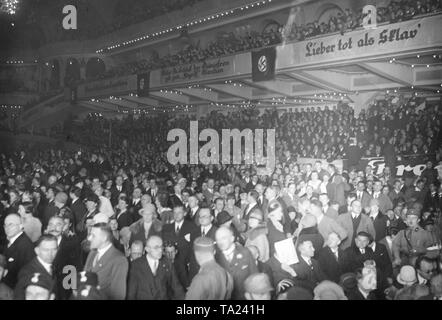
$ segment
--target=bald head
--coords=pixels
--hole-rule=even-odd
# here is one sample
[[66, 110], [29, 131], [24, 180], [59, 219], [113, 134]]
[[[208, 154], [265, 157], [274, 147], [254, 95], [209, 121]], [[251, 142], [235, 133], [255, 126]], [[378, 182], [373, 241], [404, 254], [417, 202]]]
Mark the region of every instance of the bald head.
[[150, 222], [153, 220], [156, 210], [154, 205], [150, 203], [148, 203], [140, 210], [140, 214], [143, 218], [145, 223], [146, 222]]
[[146, 251], [149, 257], [153, 259], [160, 260], [162, 256], [163, 250], [163, 243], [162, 239], [158, 236], [150, 236], [146, 243]]
[[224, 251], [230, 249], [234, 243], [235, 240], [233, 232], [229, 227], [220, 227], [216, 232], [215, 237], [217, 245], [221, 251]]
[[23, 226], [21, 218], [19, 215], [14, 213], [15, 214], [10, 214], [5, 218], [4, 227], [6, 235], [8, 239], [8, 240], [13, 238], [21, 232], [23, 231]]
[[316, 217], [311, 214], [307, 214], [303, 216], [300, 222], [303, 227], [306, 228], [313, 227], [313, 226], [317, 225], [317, 221]]

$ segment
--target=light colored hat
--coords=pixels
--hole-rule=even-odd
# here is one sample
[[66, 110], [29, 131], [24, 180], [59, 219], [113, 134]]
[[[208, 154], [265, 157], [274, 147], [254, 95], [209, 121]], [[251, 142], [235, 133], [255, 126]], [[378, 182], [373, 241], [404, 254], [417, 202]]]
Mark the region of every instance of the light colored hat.
[[403, 285], [412, 285], [417, 282], [416, 272], [414, 268], [413, 267], [409, 265], [405, 265], [400, 269], [400, 273], [398, 274], [397, 279], [398, 283], [402, 284]]

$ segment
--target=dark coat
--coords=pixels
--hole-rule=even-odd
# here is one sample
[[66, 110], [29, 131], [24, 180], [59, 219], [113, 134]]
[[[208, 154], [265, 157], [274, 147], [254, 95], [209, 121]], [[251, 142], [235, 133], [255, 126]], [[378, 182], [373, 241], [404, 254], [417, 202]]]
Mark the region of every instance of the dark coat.
[[[317, 226], [313, 227], [302, 229], [298, 236], [297, 243], [300, 243], [304, 241], [311, 241], [315, 250], [315, 254], [314, 258], [317, 259], [319, 251], [323, 248], [324, 242], [324, 240], [322, 236], [318, 231]], [[298, 254], [299, 256], [299, 251]]]
[[232, 300], [243, 300], [245, 299], [244, 295], [245, 291], [244, 286], [244, 282], [248, 276], [254, 273], [259, 272], [257, 266], [249, 250], [246, 248], [238, 244], [235, 244], [235, 249], [233, 254], [233, 258], [230, 263], [226, 258], [223, 253], [218, 252], [216, 259], [219, 264], [222, 267], [232, 275], [234, 283], [234, 286], [232, 294]]
[[145, 220], [141, 219], [136, 222], [132, 224], [129, 228], [131, 232], [131, 236], [129, 244], [131, 245], [134, 241], [138, 240], [142, 241], [144, 245], [145, 245], [148, 238], [154, 235], [160, 236], [161, 238], [162, 234], [162, 225], [160, 221], [155, 219], [154, 219], [146, 237], [144, 226], [144, 221]]
[[190, 285], [191, 280], [196, 272], [195, 271], [191, 272], [189, 266], [191, 259], [193, 251], [192, 245], [197, 236], [198, 230], [196, 226], [191, 222], [184, 220], [180, 230], [178, 234], [175, 233], [175, 223], [167, 224], [163, 227], [162, 233], [162, 237], [163, 241], [175, 244], [177, 250], [177, 254], [175, 258], [175, 266], [178, 277], [183, 287], [186, 288]]
[[125, 256], [118, 250], [115, 247], [111, 246], [97, 262], [95, 266], [93, 266], [93, 262], [98, 251], [93, 249], [89, 254], [87, 258], [84, 270], [90, 272], [96, 272], [98, 277], [98, 282], [102, 292], [107, 300], [121, 300], [125, 299], [127, 286], [128, 262]]
[[388, 217], [385, 215], [379, 212], [375, 219], [373, 220], [373, 224], [375, 231], [376, 236], [375, 241], [379, 241], [384, 238], [387, 234], [387, 229]]
[[305, 282], [310, 285], [311, 291], [321, 282], [326, 279], [326, 277], [321, 268], [319, 264], [315, 259], [311, 259], [312, 264], [310, 267], [307, 263], [300, 255], [299, 258], [299, 263], [294, 264], [293, 268], [296, 273], [296, 277], [297, 279]]
[[71, 294], [71, 290], [65, 290], [63, 287], [63, 278], [67, 275], [63, 273], [64, 266], [74, 266], [78, 270], [82, 270], [81, 252], [80, 239], [76, 236], [62, 236], [53, 264], [54, 275], [57, 280], [56, 285], [56, 293], [57, 299], [62, 300], [68, 299]]
[[11, 288], [15, 288], [18, 280], [18, 275], [20, 270], [35, 257], [34, 246], [30, 239], [23, 233], [18, 237], [10, 247], [5, 249], [4, 254], [7, 260], [7, 268], [8, 272], [3, 281], [7, 286]]
[[184, 291], [178, 279], [174, 267], [170, 261], [163, 257], [159, 262], [157, 270], [155, 275], [153, 274], [145, 255], [131, 263], [129, 274], [128, 291], [127, 300], [182, 300], [184, 297]]
[[[118, 226], [118, 230], [120, 230], [125, 227], [128, 227], [133, 224], [136, 220], [133, 219], [133, 216], [131, 212], [127, 210], [120, 215], [119, 209], [118, 208], [115, 214], [116, 214]], [[140, 219], [140, 215], [139, 217], [138, 221]]]
[[80, 229], [76, 227], [78, 226], [78, 225], [83, 219], [87, 213], [87, 209], [85, 205], [81, 199], [79, 199], [74, 202], [74, 203], [70, 205], [70, 208], [74, 218], [73, 225], [75, 226], [75, 230], [77, 231]]
[[14, 292], [14, 300], [25, 300], [25, 295], [26, 283], [33, 274], [36, 273], [44, 274], [51, 278], [55, 280], [53, 275], [49, 274], [42, 264], [39, 261], [36, 256], [32, 260], [21, 269], [18, 275], [18, 281], [15, 287]]
[[328, 246], [326, 246], [319, 250], [318, 257], [318, 261], [321, 268], [325, 275], [326, 279], [334, 282], [339, 283], [341, 275], [344, 273], [345, 263], [346, 261], [344, 251], [338, 248], [338, 260], [336, 257]]

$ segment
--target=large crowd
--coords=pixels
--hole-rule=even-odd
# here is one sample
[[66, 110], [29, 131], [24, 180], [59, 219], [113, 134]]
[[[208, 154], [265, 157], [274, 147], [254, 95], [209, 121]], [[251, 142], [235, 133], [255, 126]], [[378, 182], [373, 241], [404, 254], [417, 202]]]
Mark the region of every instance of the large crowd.
[[[199, 128], [277, 128], [276, 166], [272, 172], [266, 172], [254, 165], [171, 165], [166, 159], [166, 133], [171, 128], [188, 128], [190, 119], [184, 116], [172, 118], [168, 116], [135, 119], [131, 116], [112, 124], [112, 144], [106, 148], [106, 120], [89, 119], [81, 128], [86, 136], [95, 136], [97, 140], [82, 140], [82, 149], [74, 151], [24, 148], [13, 154], [2, 154], [0, 172], [0, 214], [3, 227], [0, 234], [0, 297], [7, 299], [250, 299], [296, 299], [387, 300], [442, 299], [441, 217], [442, 193], [441, 181], [440, 106], [430, 106], [420, 109], [420, 101], [412, 99], [397, 105], [387, 99], [379, 101], [356, 119], [353, 109], [344, 104], [323, 110], [305, 109], [293, 112], [266, 111], [260, 115], [254, 108], [226, 113], [213, 112], [199, 120]], [[394, 150], [399, 152], [410, 144], [412, 150], [426, 153], [422, 159], [426, 166], [420, 175], [396, 175], [394, 163], [388, 160]], [[349, 157], [361, 142], [357, 157], [383, 155], [388, 165], [380, 172]], [[342, 168], [326, 161], [299, 162], [300, 157], [328, 158], [349, 158], [349, 163]], [[79, 276], [77, 286], [66, 285], [67, 269]], [[350, 152], [349, 141], [356, 136], [356, 141]]]

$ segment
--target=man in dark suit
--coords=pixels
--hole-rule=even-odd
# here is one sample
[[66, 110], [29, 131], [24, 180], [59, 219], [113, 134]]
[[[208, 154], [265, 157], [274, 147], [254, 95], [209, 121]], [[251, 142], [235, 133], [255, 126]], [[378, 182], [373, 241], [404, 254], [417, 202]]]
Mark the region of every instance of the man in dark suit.
[[186, 289], [189, 285], [196, 272], [192, 272], [189, 267], [190, 261], [192, 254], [192, 246], [193, 242], [196, 237], [198, 230], [195, 224], [184, 219], [184, 207], [179, 205], [173, 208], [174, 218], [174, 223], [167, 224], [163, 227], [162, 234], [162, 238], [165, 242], [175, 244], [178, 252], [175, 258], [174, 263], [178, 277], [183, 287]]
[[390, 209], [393, 209], [393, 204], [389, 197], [382, 193], [382, 182], [378, 180], [374, 182], [373, 189], [373, 199], [377, 199], [379, 204], [379, 211], [384, 214]]
[[364, 209], [370, 205], [370, 200], [371, 202], [372, 198], [366, 191], [365, 188], [365, 184], [363, 181], [359, 181], [356, 188], [356, 199], [360, 201], [361, 201], [362, 207]]
[[362, 231], [357, 234], [355, 238], [355, 245], [350, 247], [345, 250], [345, 253], [347, 260], [345, 264], [345, 272], [354, 272], [359, 268], [363, 268], [365, 260], [374, 260], [374, 255], [372, 249], [367, 245], [370, 243], [371, 235], [366, 232]]
[[67, 275], [63, 273], [63, 269], [67, 266], [72, 266], [79, 270], [82, 268], [81, 257], [81, 250], [80, 241], [76, 235], [69, 235], [63, 234], [65, 222], [62, 216], [55, 216], [50, 219], [47, 230], [48, 233], [56, 238], [58, 246], [57, 253], [53, 261], [53, 269], [56, 280], [56, 285], [55, 292], [58, 300], [67, 300], [70, 296], [72, 291], [63, 287], [63, 278]]
[[[130, 212], [128, 208], [128, 204], [129, 200], [127, 196], [123, 195], [120, 195], [119, 197], [117, 206], [115, 212], [115, 216], [118, 226], [118, 230], [120, 230], [125, 227], [129, 227], [134, 221], [137, 221], [133, 219], [135, 215]], [[138, 220], [140, 216], [137, 211]], [[141, 209], [141, 205], [140, 203], [140, 207]]]
[[55, 188], [53, 187], [49, 187], [46, 192], [46, 198], [48, 202], [47, 203], [44, 209], [43, 214], [41, 221], [42, 225], [42, 230], [44, 231], [50, 218], [55, 215], [59, 213], [59, 209], [56, 204], [55, 197], [56, 199], [55, 193], [57, 192]]
[[177, 205], [184, 205], [182, 196], [181, 191], [181, 186], [180, 184], [176, 184], [174, 187], [174, 194], [170, 196], [169, 200], [172, 207], [176, 206]]
[[344, 251], [339, 248], [341, 241], [337, 233], [331, 232], [326, 240], [326, 246], [321, 249], [318, 254], [318, 259], [319, 265], [324, 273], [326, 279], [334, 282], [339, 283], [341, 275], [344, 273], [345, 261], [345, 256]]
[[375, 230], [375, 234], [376, 236], [375, 241], [379, 241], [383, 239], [387, 235], [388, 217], [380, 212], [379, 211], [379, 207], [378, 200], [373, 198], [370, 202], [370, 211], [369, 216], [373, 223], [373, 225]]
[[123, 177], [119, 175], [119, 176], [116, 177], [115, 182], [115, 186], [112, 186], [111, 191], [111, 200], [112, 206], [116, 206], [118, 202], [118, 198], [122, 192], [123, 193], [129, 196], [128, 191], [123, 182]]
[[147, 240], [150, 236], [156, 235], [160, 236], [162, 233], [162, 226], [161, 221], [156, 218], [156, 210], [153, 204], [146, 204], [141, 213], [142, 219], [135, 222], [129, 226], [130, 234], [130, 239], [129, 244], [131, 244], [135, 241], [138, 240], [142, 242], [144, 247]]
[[244, 300], [245, 296], [244, 281], [250, 274], [257, 273], [258, 269], [252, 255], [248, 249], [234, 242], [235, 238], [231, 229], [227, 227], [220, 227], [216, 233], [216, 243], [219, 249], [216, 259], [220, 266], [222, 267], [232, 275], [234, 284], [231, 300]]
[[128, 262], [124, 254], [114, 247], [112, 243], [113, 236], [110, 227], [105, 223], [99, 223], [92, 226], [88, 239], [90, 242], [90, 246], [91, 250], [87, 258], [84, 271], [89, 272], [95, 272], [98, 276], [98, 280], [101, 291], [104, 295], [105, 299], [110, 300], [122, 300], [126, 298], [126, 293], [128, 266]]
[[313, 257], [315, 253], [315, 250], [311, 241], [308, 240], [304, 241], [299, 241], [297, 250], [299, 251], [299, 262], [295, 264], [293, 268], [296, 274], [296, 278], [299, 280], [304, 281], [311, 291], [315, 288], [317, 284], [326, 279], [326, 277], [321, 268], [318, 262]]
[[392, 262], [389, 255], [388, 251], [385, 245], [376, 241], [374, 241], [371, 237], [369, 246], [372, 250], [373, 254], [373, 258], [376, 263], [377, 268], [382, 271], [382, 276], [385, 277], [389, 278], [393, 278], [393, 271]]
[[214, 219], [213, 215], [210, 213], [210, 209], [208, 208], [201, 208], [198, 215], [199, 219], [199, 223], [200, 225], [198, 230], [196, 234], [196, 237], [208, 237], [215, 241], [215, 235], [217, 228], [213, 223], [213, 219]]
[[149, 184], [150, 186], [147, 192], [147, 194], [151, 196], [152, 202], [155, 202], [156, 196], [158, 193], [159, 189], [156, 183], [156, 179], [153, 177], [151, 177], [149, 181]]
[[[132, 222], [136, 221], [140, 219], [139, 211], [142, 207], [141, 199], [142, 193], [141, 188], [137, 187], [133, 190], [132, 194], [132, 198], [131, 201], [127, 203], [128, 205], [128, 209], [130, 217], [131, 216], [130, 220], [132, 220]], [[120, 225], [119, 228], [121, 228]]]
[[187, 213], [185, 217], [185, 220], [192, 222], [196, 225], [200, 224], [199, 223], [199, 217], [198, 219], [200, 209], [197, 197], [195, 196], [190, 196], [188, 200], [189, 207]]
[[4, 251], [4, 254], [7, 260], [7, 268], [8, 272], [3, 280], [6, 285], [10, 288], [15, 288], [18, 280], [18, 274], [21, 269], [34, 258], [35, 254], [34, 250], [34, 246], [30, 240], [23, 231], [23, 225], [20, 216], [16, 214], [9, 214], [5, 219], [4, 228], [8, 242], [8, 244]]
[[184, 299], [184, 290], [178, 279], [175, 269], [171, 261], [163, 257], [163, 242], [161, 238], [157, 236], [152, 236], [147, 240], [146, 247], [146, 255], [133, 261], [129, 272], [128, 295], [128, 300], [180, 300]]
[[70, 207], [71, 211], [73, 215], [73, 225], [76, 226], [81, 221], [87, 213], [87, 209], [83, 201], [81, 199], [80, 200], [82, 191], [79, 187], [75, 186], [70, 190], [69, 195], [72, 201]]
[[14, 299], [19, 300], [25, 300], [25, 286], [28, 279], [32, 274], [37, 273], [44, 274], [54, 279], [53, 266], [53, 262], [57, 253], [58, 245], [57, 240], [54, 236], [50, 235], [44, 235], [37, 241], [35, 249], [36, 257], [34, 258], [27, 264], [21, 269], [18, 275], [18, 281], [14, 291]]
[[258, 202], [257, 202], [259, 195], [257, 191], [256, 190], [252, 190], [248, 192], [247, 198], [248, 204], [245, 208], [244, 211], [243, 218], [247, 223], [250, 214], [254, 209], [259, 208]]

